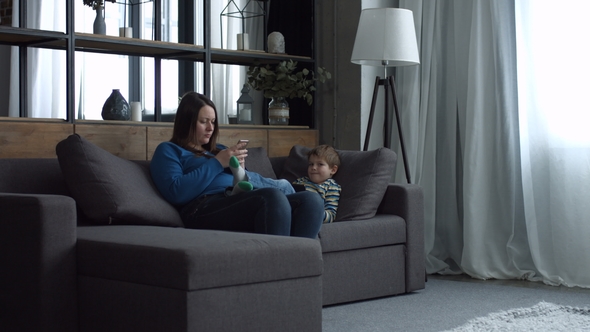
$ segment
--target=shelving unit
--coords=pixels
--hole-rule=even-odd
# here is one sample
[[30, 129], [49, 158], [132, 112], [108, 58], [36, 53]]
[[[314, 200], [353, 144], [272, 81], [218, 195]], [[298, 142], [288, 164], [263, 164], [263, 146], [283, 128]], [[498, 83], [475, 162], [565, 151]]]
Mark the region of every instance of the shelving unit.
[[[271, 54], [260, 51], [242, 51], [212, 48], [210, 45], [211, 35], [209, 24], [211, 24], [210, 2], [215, 0], [207, 0], [203, 2], [205, 16], [203, 22], [205, 45], [196, 45], [184, 43], [175, 43], [160, 41], [161, 32], [156, 29], [155, 34], [156, 40], [148, 40], [81, 33], [74, 32], [74, 24], [73, 5], [82, 6], [82, 1], [66, 0], [66, 13], [67, 20], [65, 33], [61, 32], [0, 26], [0, 44], [20, 46], [20, 63], [26, 63], [27, 48], [31, 47], [61, 50], [66, 51], [67, 83], [67, 122], [72, 123], [76, 122], [74, 75], [74, 52], [90, 52], [155, 58], [154, 76], [156, 80], [155, 85], [155, 122], [159, 121], [161, 117], [161, 60], [166, 59], [184, 60], [204, 63], [204, 69], [205, 95], [210, 93], [210, 78], [211, 64], [241, 65], [246, 66], [254, 64], [270, 64], [289, 59], [314, 67], [315, 63], [313, 56], [301, 56], [278, 54]], [[24, 83], [27, 79], [26, 66], [21, 66], [20, 72], [21, 82], [20, 87], [21, 117], [26, 117], [26, 108], [27, 92]], [[155, 26], [160, 27], [159, 20], [161, 0], [154, 0], [155, 15], [156, 19]], [[26, 15], [22, 10], [19, 14], [21, 26], [25, 26]], [[309, 126], [314, 127], [311, 122]]]

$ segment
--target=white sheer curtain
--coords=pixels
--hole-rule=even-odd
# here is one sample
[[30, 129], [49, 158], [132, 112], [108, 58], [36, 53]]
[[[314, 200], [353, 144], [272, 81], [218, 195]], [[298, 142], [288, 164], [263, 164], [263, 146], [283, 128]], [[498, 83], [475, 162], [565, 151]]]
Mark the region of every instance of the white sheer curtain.
[[[77, 52], [75, 60], [76, 64], [76, 108], [84, 119], [102, 119], [100, 112], [103, 104], [114, 88], [120, 89], [124, 96], [128, 96], [128, 58], [124, 56]], [[66, 52], [32, 47], [27, 49], [27, 68], [28, 116], [34, 118], [51, 118], [66, 119]], [[45, 0], [41, 1], [27, 1], [27, 28], [65, 32], [66, 13], [65, 2], [56, 0]], [[12, 47], [11, 59], [9, 117], [19, 117], [19, 52], [17, 47]], [[90, 7], [84, 6], [81, 2], [75, 6], [76, 31], [90, 33], [92, 29], [95, 13]], [[117, 7], [113, 5], [107, 13], [107, 34], [117, 36], [119, 27]], [[15, 15], [13, 25], [18, 26], [18, 16]], [[14, 2], [14, 9], [19, 7], [20, 0]]]
[[[531, 105], [531, 100], [540, 95], [557, 98], [559, 107], [549, 103], [551, 114], [560, 114], [572, 126], [584, 118], [572, 112], [587, 106], [580, 100], [566, 106], [564, 99], [582, 98], [583, 94], [574, 92], [577, 83], [549, 77], [575, 56], [565, 56], [556, 61], [542, 63], [543, 67], [534, 67], [531, 58], [517, 52], [517, 31], [515, 2], [508, 0], [476, 0], [432, 1], [400, 0], [400, 7], [414, 11], [421, 58], [421, 66], [398, 68], [396, 75], [403, 125], [413, 178], [425, 191], [427, 272], [444, 274], [465, 273], [477, 278], [517, 278], [543, 281], [550, 284], [590, 286], [590, 259], [587, 253], [590, 228], [588, 205], [582, 204], [583, 197], [590, 197], [587, 187], [582, 184], [589, 179], [588, 146], [584, 157], [579, 144], [566, 148], [565, 143], [555, 146], [556, 141], [550, 138], [550, 128], [539, 126], [545, 116], [535, 108], [524, 107], [523, 99]], [[549, 93], [522, 89], [523, 84], [535, 88], [525, 78], [535, 82], [551, 82], [553, 90]], [[584, 29], [565, 28], [565, 34], [579, 34], [577, 43], [582, 43]], [[556, 84], [568, 87], [567, 98], [555, 89]], [[396, 181], [404, 182], [403, 167], [397, 167]], [[539, 5], [552, 9], [556, 6], [570, 7], [566, 2]], [[532, 74], [523, 77], [523, 66]], [[527, 33], [535, 34], [542, 33], [532, 28]], [[560, 156], [549, 148], [563, 150]], [[552, 29], [562, 28], [553, 22]], [[520, 16], [533, 14], [519, 11]], [[531, 54], [538, 55], [540, 50], [533, 50]], [[581, 70], [580, 60], [574, 65]]]
[[[28, 99], [28, 116], [35, 118], [66, 118], [65, 73], [65, 57], [62, 52], [47, 49], [29, 48], [27, 57], [28, 79], [27, 83]], [[66, 11], [63, 1], [49, 0], [42, 1], [27, 1], [27, 28], [61, 31], [65, 31], [65, 19], [59, 20], [53, 17], [62, 17]], [[9, 116], [18, 118], [20, 109], [19, 98], [19, 54], [18, 47], [12, 47], [11, 56], [10, 88], [9, 111]], [[15, 15], [13, 17], [13, 26], [19, 26], [17, 9], [21, 0], [14, 0], [13, 5]]]
[[532, 255], [535, 265], [548, 283], [590, 287], [590, 191], [590, 108], [587, 100], [590, 72], [590, 41], [587, 36], [590, 26], [587, 14], [590, 10], [590, 2], [583, 0], [565, 0], [557, 3], [546, 0], [519, 0], [517, 4], [519, 106], [523, 185], [525, 213]]
[[[101, 113], [102, 105], [114, 88], [118, 89], [129, 102], [129, 83], [128, 70], [129, 58], [125, 56], [82, 52], [76, 52], [76, 83], [76, 112], [80, 118], [102, 120]], [[28, 90], [29, 117], [42, 118], [66, 118], [66, 97], [65, 52], [45, 49], [28, 48]], [[211, 72], [211, 97], [218, 107], [220, 123], [227, 123], [227, 113], [236, 113], [236, 102], [245, 79], [245, 67], [226, 65], [213, 65]], [[28, 27], [46, 30], [65, 31], [65, 2], [53, 0], [28, 1], [27, 12]], [[162, 113], [174, 113], [178, 100], [178, 61], [163, 60], [162, 65]], [[154, 106], [154, 62], [152, 58], [143, 58], [143, 77], [141, 81], [143, 92], [143, 105], [147, 112], [153, 112]], [[11, 66], [9, 116], [19, 117], [19, 94], [18, 47], [13, 47], [11, 51]], [[91, 33], [95, 12], [81, 1], [75, 4], [76, 32]], [[163, 21], [167, 33], [163, 40], [177, 42], [177, 23], [176, 10], [177, 0], [164, 1], [165, 13], [169, 15]], [[108, 35], [117, 36], [125, 6], [107, 3], [106, 18]], [[211, 1], [211, 23], [213, 47], [220, 48], [220, 36], [219, 15], [227, 1]], [[250, 49], [262, 49], [262, 18], [246, 19], [246, 29], [251, 33]], [[241, 22], [237, 19], [230, 19], [225, 22], [224, 33], [224, 41], [230, 42], [225, 48], [236, 49], [236, 34], [241, 32]], [[151, 16], [153, 3], [147, 2], [141, 6], [145, 19], [143, 25], [145, 38], [151, 39]], [[197, 18], [197, 43], [202, 45], [202, 22]], [[197, 66], [197, 89], [202, 89], [202, 66]], [[199, 0], [196, 6], [196, 17], [203, 19], [203, 2]], [[246, 4], [246, 0], [235, 0], [241, 8]], [[18, 27], [18, 16], [14, 16], [14, 25]], [[24, 0], [14, 0], [14, 8], [18, 8], [18, 2]]]
[[[87, 52], [75, 52], [75, 82], [76, 92], [75, 105], [78, 118], [89, 120], [102, 120], [101, 112], [105, 101], [110, 95], [113, 89], [118, 89], [125, 99], [130, 103], [129, 90], [129, 57], [122, 55], [106, 54]], [[122, 19], [125, 5], [106, 2], [104, 11], [106, 26], [106, 33], [110, 36], [119, 36], [119, 27], [123, 26]], [[80, 1], [75, 3], [75, 32], [92, 33], [96, 12], [90, 7]], [[65, 21], [65, 9], [59, 15], [49, 19]], [[147, 67], [146, 71], [151, 72], [154, 65]]]
[[[218, 113], [219, 123], [228, 123], [228, 114], [236, 114], [235, 107], [235, 102], [239, 96], [235, 93], [239, 91], [240, 71], [238, 67], [225, 65], [212, 64], [211, 71], [211, 96], [209, 96], [216, 105]], [[239, 19], [224, 17], [219, 15], [227, 4], [227, 1], [211, 1], [211, 45], [215, 48], [236, 49], [237, 44], [236, 33], [241, 32], [241, 24]], [[225, 45], [221, 46], [221, 36], [222, 30], [224, 34], [223, 39]], [[241, 8], [242, 4], [239, 0], [234, 1]]]
[[[220, 123], [228, 123], [228, 115], [237, 113], [237, 104], [236, 103], [243, 85], [246, 81], [246, 67], [234, 65], [227, 65], [213, 64], [211, 70], [211, 98], [216, 105]], [[237, 34], [242, 32], [241, 19], [224, 16], [223, 18], [219, 15], [229, 2], [227, 1], [211, 1], [211, 13], [212, 47], [217, 48], [222, 48], [221, 41], [221, 33], [223, 33], [223, 49], [237, 49]], [[244, 19], [245, 27], [245, 32], [249, 34], [249, 48], [252, 50], [263, 50], [263, 31], [263, 17], [253, 17]], [[250, 14], [246, 14], [245, 17], [254, 13], [263, 13], [258, 1], [250, 1], [246, 10]], [[243, 10], [249, 0], [234, 0], [235, 5]], [[251, 90], [250, 95], [255, 98], [255, 102], [259, 105], [262, 100], [261, 94], [257, 99], [256, 92]], [[254, 114], [258, 119], [256, 123], [261, 124], [261, 114]], [[236, 7], [232, 7], [232, 11], [236, 11]], [[261, 109], [260, 106], [255, 109]]]

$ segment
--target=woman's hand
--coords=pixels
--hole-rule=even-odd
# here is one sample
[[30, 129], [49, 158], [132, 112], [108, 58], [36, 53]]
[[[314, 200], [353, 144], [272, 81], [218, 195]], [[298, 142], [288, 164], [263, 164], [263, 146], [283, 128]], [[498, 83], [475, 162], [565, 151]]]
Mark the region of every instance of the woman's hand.
[[246, 158], [248, 154], [247, 155], [248, 150], [246, 148], [248, 142], [243, 142], [245, 143], [240, 143], [236, 144], [236, 148], [238, 149], [239, 155], [236, 155], [239, 161], [241, 166], [245, 169], [245, 158]]
[[245, 168], [245, 159], [247, 155], [248, 150], [241, 148], [246, 144], [241, 143], [236, 145], [235, 145], [219, 152], [215, 157], [221, 164], [224, 168], [229, 167], [229, 161], [232, 156], [236, 156], [242, 167]]

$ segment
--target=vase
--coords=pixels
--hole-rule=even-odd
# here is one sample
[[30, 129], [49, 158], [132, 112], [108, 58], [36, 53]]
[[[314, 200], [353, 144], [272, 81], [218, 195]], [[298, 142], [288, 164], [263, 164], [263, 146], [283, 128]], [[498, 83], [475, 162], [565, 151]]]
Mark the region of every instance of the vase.
[[108, 97], [103, 106], [101, 115], [104, 120], [130, 120], [131, 114], [129, 104], [121, 94], [119, 89], [113, 89], [111, 95]]
[[286, 97], [273, 97], [269, 103], [268, 107], [269, 119], [269, 125], [288, 125], [289, 121], [289, 105], [285, 98]]
[[93, 33], [95, 34], [99, 34], [106, 35], [106, 25], [104, 15], [103, 7], [101, 6], [100, 6], [96, 8], [96, 16], [93, 25]]

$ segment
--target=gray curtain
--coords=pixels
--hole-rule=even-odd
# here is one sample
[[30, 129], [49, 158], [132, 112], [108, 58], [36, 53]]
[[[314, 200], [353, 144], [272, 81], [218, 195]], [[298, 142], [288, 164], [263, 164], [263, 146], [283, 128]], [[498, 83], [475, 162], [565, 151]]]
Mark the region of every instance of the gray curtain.
[[[425, 189], [425, 204], [427, 271], [431, 273], [451, 274], [466, 273], [477, 278], [519, 279], [540, 280], [550, 284], [590, 286], [590, 259], [587, 254], [589, 247], [579, 234], [590, 235], [589, 210], [581, 207], [580, 197], [590, 197], [586, 189], [561, 197], [556, 193], [551, 194], [552, 188], [559, 187], [564, 193], [581, 181], [588, 180], [588, 163], [573, 174], [558, 173], [565, 178], [552, 180], [547, 178], [550, 165], [541, 163], [537, 149], [548, 151], [529, 138], [530, 131], [523, 131], [523, 121], [538, 122], [537, 109], [525, 109], [519, 102], [525, 92], [519, 90], [517, 69], [527, 66], [527, 60], [518, 57], [517, 36], [521, 28], [517, 23], [514, 1], [506, 0], [422, 0], [400, 0], [400, 7], [414, 11], [421, 61], [420, 66], [396, 68], [396, 78], [405, 138], [413, 180]], [[403, 167], [398, 167], [395, 180], [405, 182]], [[538, 128], [535, 135], [548, 135]], [[399, 144], [394, 136], [393, 147]]]

